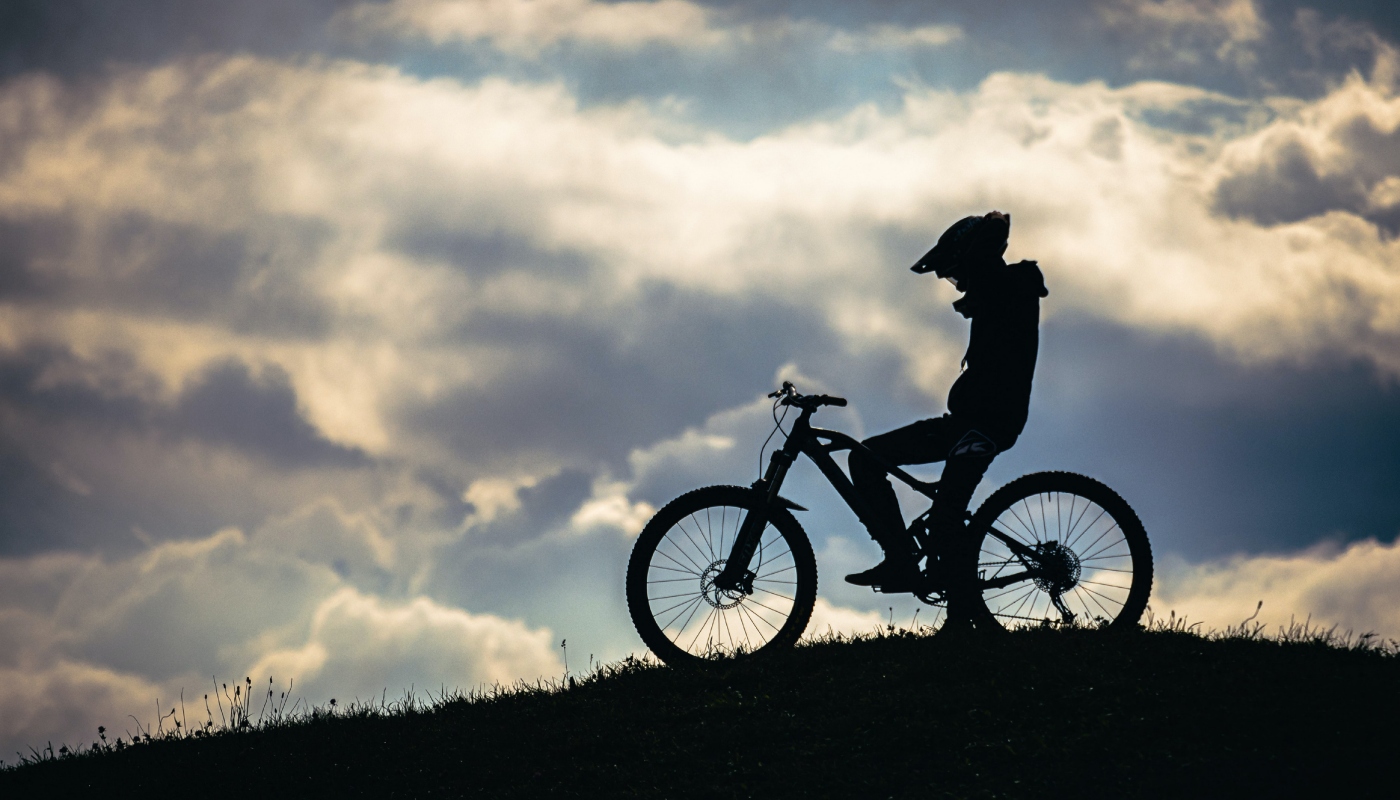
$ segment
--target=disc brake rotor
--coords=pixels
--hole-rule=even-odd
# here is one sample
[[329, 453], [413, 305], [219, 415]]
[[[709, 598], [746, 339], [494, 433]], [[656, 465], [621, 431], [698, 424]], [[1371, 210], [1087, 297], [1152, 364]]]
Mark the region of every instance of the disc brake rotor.
[[715, 579], [723, 569], [726, 560], [720, 559], [710, 564], [703, 572], [700, 579], [701, 591], [705, 600], [711, 607], [723, 610], [733, 608], [740, 604], [745, 596], [742, 586], [727, 590], [718, 588], [714, 584]]

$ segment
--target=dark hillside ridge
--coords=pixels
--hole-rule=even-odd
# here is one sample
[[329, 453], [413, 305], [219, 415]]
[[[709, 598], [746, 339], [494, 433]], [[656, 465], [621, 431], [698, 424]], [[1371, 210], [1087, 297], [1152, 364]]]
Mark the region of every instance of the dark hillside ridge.
[[1391, 767], [1400, 739], [1400, 661], [1390, 652], [1244, 638], [1210, 640], [1180, 632], [1125, 633], [1044, 630], [980, 639], [905, 635], [807, 645], [769, 658], [729, 660], [702, 671], [679, 671], [630, 661], [556, 691], [528, 691], [393, 715], [326, 718], [257, 731], [146, 744], [111, 753], [51, 760], [0, 773], [0, 796], [191, 796], [542, 797], [1203, 797], [1396, 796], [1400, 791]]

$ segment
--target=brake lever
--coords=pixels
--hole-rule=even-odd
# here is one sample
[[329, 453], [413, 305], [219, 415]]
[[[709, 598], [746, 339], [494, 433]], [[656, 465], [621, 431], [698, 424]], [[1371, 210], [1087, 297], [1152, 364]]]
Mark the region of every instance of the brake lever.
[[768, 394], [767, 397], [772, 398], [776, 398], [786, 396], [791, 396], [796, 394], [794, 385], [789, 381], [784, 381], [780, 389]]

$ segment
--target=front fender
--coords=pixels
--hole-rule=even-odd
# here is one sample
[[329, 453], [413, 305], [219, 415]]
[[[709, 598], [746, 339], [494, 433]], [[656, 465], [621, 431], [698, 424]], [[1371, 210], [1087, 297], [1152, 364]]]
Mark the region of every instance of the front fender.
[[796, 503], [782, 496], [778, 496], [777, 499], [778, 504], [785, 508], [796, 511], [805, 511], [809, 509]]

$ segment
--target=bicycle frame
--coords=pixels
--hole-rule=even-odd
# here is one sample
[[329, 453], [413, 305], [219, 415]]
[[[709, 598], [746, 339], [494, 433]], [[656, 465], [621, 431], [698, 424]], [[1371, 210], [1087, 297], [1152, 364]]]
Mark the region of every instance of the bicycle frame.
[[[738, 589], [751, 594], [754, 575], [748, 569], [773, 508], [795, 505], [780, 496], [779, 492], [789, 470], [800, 454], [810, 458], [862, 523], [871, 529], [873, 516], [851, 480], [836, 463], [831, 454], [845, 450], [860, 451], [880, 466], [882, 470], [931, 500], [936, 498], [939, 481], [926, 482], [919, 480], [879, 456], [851, 436], [835, 431], [812, 427], [809, 420], [816, 407], [804, 407], [787, 435], [785, 446], [773, 452], [764, 476], [752, 484], [751, 489], [763, 496], [763, 501], [755, 511], [749, 513], [741, 525], [722, 571], [715, 577], [714, 584], [721, 589]], [[1037, 551], [992, 526], [988, 533], [1004, 543], [1028, 567], [1025, 571], [985, 580], [979, 575], [978, 586], [984, 589], [997, 588], [1033, 578], [1038, 574]], [[916, 532], [915, 539], [921, 550], [928, 552], [929, 544]]]
[[877, 463], [887, 474], [892, 475], [930, 499], [935, 498], [938, 483], [920, 481], [898, 467], [887, 462], [854, 438], [839, 432], [812, 427], [809, 420], [815, 408], [803, 408], [788, 434], [783, 447], [773, 452], [764, 475], [750, 487], [764, 498], [758, 510], [749, 514], [741, 525], [723, 571], [715, 579], [715, 584], [722, 588], [743, 588], [747, 593], [752, 577], [747, 568], [758, 545], [761, 532], [766, 528], [771, 508], [790, 504], [778, 495], [787, 473], [800, 454], [812, 460], [861, 522], [870, 528], [872, 517], [864, 500], [856, 490], [852, 482], [836, 463], [831, 454], [842, 450], [861, 451]]

